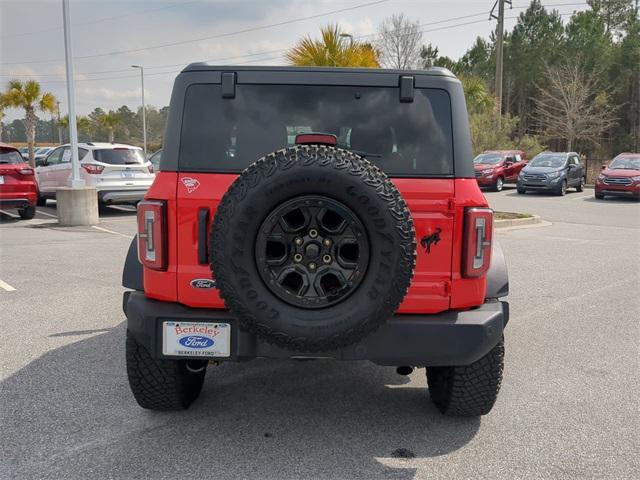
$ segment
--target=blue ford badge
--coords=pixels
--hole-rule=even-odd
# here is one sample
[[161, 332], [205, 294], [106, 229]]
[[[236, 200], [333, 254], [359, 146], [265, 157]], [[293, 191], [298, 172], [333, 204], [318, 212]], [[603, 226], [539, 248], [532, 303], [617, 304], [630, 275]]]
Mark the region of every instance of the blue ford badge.
[[182, 345], [189, 348], [205, 348], [213, 346], [214, 340], [210, 338], [202, 336], [187, 336], [180, 339], [179, 342]]
[[195, 279], [190, 282], [190, 284], [193, 288], [204, 289], [209, 289], [216, 288], [216, 284], [215, 280], [209, 279]]

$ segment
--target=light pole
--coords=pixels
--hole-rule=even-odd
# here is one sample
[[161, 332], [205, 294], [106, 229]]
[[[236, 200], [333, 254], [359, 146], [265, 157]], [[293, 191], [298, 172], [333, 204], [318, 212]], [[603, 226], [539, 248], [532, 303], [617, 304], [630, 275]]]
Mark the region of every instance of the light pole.
[[147, 156], [147, 145], [146, 122], [146, 112], [144, 92], [144, 70], [143, 66], [136, 65], [132, 65], [131, 67], [140, 69], [141, 76], [142, 102], [142, 109], [143, 131], [143, 140], [145, 159]]
[[85, 182], [80, 176], [80, 170], [78, 154], [78, 144], [76, 120], [75, 107], [75, 100], [72, 57], [70, 23], [69, 0], [62, 0], [63, 14], [64, 37], [65, 51], [66, 79], [68, 100], [69, 126], [71, 149], [72, 171], [71, 188], [81, 188], [85, 186]]

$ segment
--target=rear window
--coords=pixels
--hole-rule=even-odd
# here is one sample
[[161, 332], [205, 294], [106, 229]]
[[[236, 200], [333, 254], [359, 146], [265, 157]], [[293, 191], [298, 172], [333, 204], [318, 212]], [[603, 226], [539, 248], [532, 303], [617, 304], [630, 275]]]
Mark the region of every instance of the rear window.
[[10, 149], [4, 148], [0, 148], [0, 164], [18, 164], [25, 163], [25, 160], [17, 150]]
[[450, 100], [446, 91], [434, 89], [416, 89], [413, 103], [400, 103], [398, 88], [378, 87], [275, 85], [236, 85], [236, 98], [221, 98], [221, 85], [203, 84], [191, 86], [187, 89], [182, 127], [179, 164], [182, 171], [240, 172], [253, 162], [272, 151], [294, 145], [296, 135], [303, 133], [330, 133], [337, 137], [339, 147], [370, 154], [366, 157], [392, 176], [445, 176], [453, 174], [453, 165]]
[[116, 165], [137, 164], [146, 163], [141, 149], [129, 149], [123, 148], [117, 149], [100, 149], [92, 151], [94, 159], [100, 162]]

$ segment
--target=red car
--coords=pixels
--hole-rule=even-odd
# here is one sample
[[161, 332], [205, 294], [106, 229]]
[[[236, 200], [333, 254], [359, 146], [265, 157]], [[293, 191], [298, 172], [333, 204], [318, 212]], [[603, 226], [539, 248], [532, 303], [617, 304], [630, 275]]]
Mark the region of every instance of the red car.
[[603, 170], [596, 180], [595, 189], [595, 198], [602, 199], [606, 196], [617, 196], [632, 197], [640, 200], [640, 153], [621, 153], [607, 166], [603, 166]]
[[475, 177], [478, 183], [481, 188], [490, 188], [496, 191], [501, 191], [505, 183], [516, 183], [519, 173], [528, 161], [525, 153], [520, 150], [507, 150], [503, 151], [486, 151], [478, 155], [474, 160]]
[[0, 143], [0, 207], [5, 208], [17, 208], [21, 219], [30, 219], [34, 218], [36, 212], [37, 186], [33, 169], [29, 166], [16, 148], [6, 144]]

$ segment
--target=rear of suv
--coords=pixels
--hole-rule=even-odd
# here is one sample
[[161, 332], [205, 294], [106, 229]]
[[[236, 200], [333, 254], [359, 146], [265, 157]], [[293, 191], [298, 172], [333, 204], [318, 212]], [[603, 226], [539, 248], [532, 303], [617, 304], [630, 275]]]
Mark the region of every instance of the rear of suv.
[[431, 399], [444, 414], [477, 416], [488, 413], [496, 399], [503, 374], [503, 330], [508, 320], [508, 303], [499, 300], [509, 292], [503, 253], [493, 238], [493, 215], [475, 180], [466, 107], [460, 82], [448, 70], [408, 71], [272, 67], [220, 67], [198, 64], [187, 67], [175, 80], [159, 173], [138, 209], [138, 235], [130, 247], [123, 274], [124, 296], [123, 305], [127, 320], [126, 358], [129, 382], [136, 401], [144, 408], [169, 410], [187, 408], [200, 393], [209, 363], [255, 359], [330, 358], [341, 360], [369, 360], [379, 365], [396, 366], [404, 374], [425, 366]]
[[[143, 199], [145, 194], [155, 179], [153, 166], [145, 157], [142, 148], [124, 144], [96, 143], [79, 143], [78, 156], [80, 163], [80, 173], [87, 186], [95, 186], [100, 204], [110, 204], [135, 203]], [[70, 145], [63, 145], [54, 149], [42, 160], [38, 162], [36, 170], [40, 193], [39, 202], [42, 206], [48, 198], [55, 199], [57, 188], [68, 186], [72, 176], [71, 149]]]
[[18, 209], [19, 217], [26, 220], [34, 218], [36, 211], [37, 185], [35, 180], [34, 171], [20, 153], [18, 149], [6, 144], [0, 143], [0, 208]]

